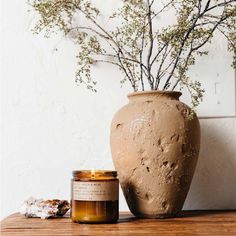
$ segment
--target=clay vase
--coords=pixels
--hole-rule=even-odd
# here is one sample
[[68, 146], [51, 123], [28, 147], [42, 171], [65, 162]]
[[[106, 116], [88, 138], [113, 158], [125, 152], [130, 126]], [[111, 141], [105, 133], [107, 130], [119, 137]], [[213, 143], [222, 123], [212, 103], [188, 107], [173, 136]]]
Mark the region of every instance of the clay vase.
[[181, 92], [155, 91], [148, 92], [139, 92], [128, 94], [129, 103], [119, 110], [114, 117], [111, 126], [111, 147], [113, 160], [115, 167], [118, 172], [119, 179], [122, 189], [130, 210], [136, 217], [153, 218], [163, 218], [175, 216], [182, 208], [190, 186], [197, 162], [200, 146], [200, 128], [198, 118], [194, 114], [191, 120], [189, 117], [190, 108], [179, 100]]

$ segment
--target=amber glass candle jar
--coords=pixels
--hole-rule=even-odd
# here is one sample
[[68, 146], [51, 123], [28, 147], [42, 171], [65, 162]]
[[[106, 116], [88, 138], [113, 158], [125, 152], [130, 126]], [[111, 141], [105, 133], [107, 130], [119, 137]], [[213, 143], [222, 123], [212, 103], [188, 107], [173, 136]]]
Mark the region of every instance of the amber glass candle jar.
[[72, 188], [71, 199], [71, 217], [73, 222], [84, 223], [113, 223], [118, 220], [119, 212], [119, 204], [118, 200], [119, 196], [119, 184], [116, 171], [106, 171], [101, 170], [97, 171], [73, 171], [73, 176], [71, 190]]

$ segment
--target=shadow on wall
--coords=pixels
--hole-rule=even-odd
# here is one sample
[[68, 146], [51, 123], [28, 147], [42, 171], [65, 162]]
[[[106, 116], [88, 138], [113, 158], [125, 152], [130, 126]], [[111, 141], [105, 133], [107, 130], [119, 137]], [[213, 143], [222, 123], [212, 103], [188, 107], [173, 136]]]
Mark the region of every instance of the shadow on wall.
[[201, 143], [201, 150], [196, 170], [189, 193], [184, 206], [184, 209], [236, 209], [236, 118], [230, 119], [218, 119], [200, 120], [202, 136]]

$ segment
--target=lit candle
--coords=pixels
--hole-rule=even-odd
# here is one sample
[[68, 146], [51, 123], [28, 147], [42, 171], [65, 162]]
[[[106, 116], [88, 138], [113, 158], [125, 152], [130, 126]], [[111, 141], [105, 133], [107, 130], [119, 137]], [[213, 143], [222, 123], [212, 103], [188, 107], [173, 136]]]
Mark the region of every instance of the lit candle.
[[72, 188], [71, 213], [72, 222], [91, 223], [109, 223], [116, 222], [118, 219], [119, 206], [118, 202], [119, 192], [119, 185], [116, 171], [91, 170], [91, 171], [73, 171]]

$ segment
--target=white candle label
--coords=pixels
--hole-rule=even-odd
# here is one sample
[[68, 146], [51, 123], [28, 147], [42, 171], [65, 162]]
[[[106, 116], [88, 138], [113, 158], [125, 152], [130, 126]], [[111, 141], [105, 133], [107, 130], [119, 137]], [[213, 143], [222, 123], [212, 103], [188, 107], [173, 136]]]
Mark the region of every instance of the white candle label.
[[119, 194], [119, 185], [118, 181], [99, 181], [89, 182], [73, 181], [73, 200], [88, 201], [114, 201], [118, 200]]

